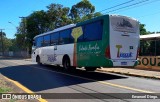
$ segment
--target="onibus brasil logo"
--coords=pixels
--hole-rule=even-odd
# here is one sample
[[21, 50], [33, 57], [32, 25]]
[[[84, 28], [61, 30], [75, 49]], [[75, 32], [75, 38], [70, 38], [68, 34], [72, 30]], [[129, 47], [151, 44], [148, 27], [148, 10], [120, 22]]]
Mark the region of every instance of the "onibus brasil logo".
[[120, 52], [120, 50], [122, 47], [122, 45], [116, 45], [117, 51], [117, 57], [120, 58], [127, 58], [132, 57], [133, 52], [132, 54], [132, 52], [126, 53]]

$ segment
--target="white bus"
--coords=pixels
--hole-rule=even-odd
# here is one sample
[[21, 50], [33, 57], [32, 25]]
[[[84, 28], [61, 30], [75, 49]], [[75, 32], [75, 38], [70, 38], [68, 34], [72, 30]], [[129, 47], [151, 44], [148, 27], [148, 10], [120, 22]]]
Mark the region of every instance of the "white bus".
[[39, 64], [48, 64], [63, 65], [64, 68], [67, 69], [71, 68], [71, 66], [76, 67], [85, 67], [86, 70], [88, 70], [92, 71], [99, 67], [103, 67], [124, 66], [133, 66], [137, 65], [137, 53], [139, 46], [139, 22], [136, 20], [132, 18], [124, 16], [114, 15], [105, 15], [98, 17], [82, 22], [75, 24], [68, 25], [60, 28], [55, 29], [55, 30], [38, 35], [34, 37], [34, 41], [35, 43], [33, 47], [35, 49], [32, 54], [32, 59]]

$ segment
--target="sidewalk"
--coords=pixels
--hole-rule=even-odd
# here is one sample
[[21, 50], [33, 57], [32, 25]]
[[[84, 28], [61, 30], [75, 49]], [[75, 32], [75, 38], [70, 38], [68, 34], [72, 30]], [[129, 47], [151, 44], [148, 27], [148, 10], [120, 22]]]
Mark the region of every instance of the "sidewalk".
[[[97, 69], [98, 71], [109, 72], [114, 73], [127, 75], [132, 76], [142, 77], [146, 78], [159, 79], [160, 79], [160, 71], [156, 70], [158, 71], [154, 70], [156, 71], [144, 69], [132, 68], [100, 68], [102, 69]], [[26, 61], [31, 61], [31, 59], [23, 59]]]
[[100, 69], [96, 69], [99, 71], [109, 72], [114, 73], [127, 75], [132, 76], [142, 77], [147, 78], [160, 79], [160, 71], [152, 71], [143, 69], [133, 68], [104, 68]]

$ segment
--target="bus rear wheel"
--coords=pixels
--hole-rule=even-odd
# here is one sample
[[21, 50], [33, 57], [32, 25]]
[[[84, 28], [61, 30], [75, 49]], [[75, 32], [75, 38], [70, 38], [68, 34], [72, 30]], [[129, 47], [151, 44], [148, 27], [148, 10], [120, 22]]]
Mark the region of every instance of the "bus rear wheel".
[[94, 67], [85, 67], [85, 70], [88, 71], [94, 71], [98, 68]]

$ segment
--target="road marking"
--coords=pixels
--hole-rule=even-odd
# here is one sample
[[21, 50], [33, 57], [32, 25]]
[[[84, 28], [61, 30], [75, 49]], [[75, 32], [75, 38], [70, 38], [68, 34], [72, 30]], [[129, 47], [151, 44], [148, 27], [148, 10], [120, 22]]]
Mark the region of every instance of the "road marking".
[[[4, 78], [12, 82], [17, 86], [26, 92], [30, 94], [35, 94], [36, 96], [36, 93], [35, 93], [24, 86], [18, 82], [11, 79], [5, 76], [4, 77]], [[42, 98], [38, 99], [40, 102], [48, 102], [48, 101]]]
[[[5, 79], [6, 79], [13, 83], [24, 91], [30, 94], [35, 94], [36, 96], [36, 93], [35, 93], [24, 86], [18, 82], [11, 79], [3, 75]], [[42, 98], [36, 100], [39, 100], [41, 102], [48, 102], [48, 101]], [[16, 64], [18, 64], [17, 62]], [[5, 66], [5, 65], [4, 64], [4, 66]]]
[[[82, 77], [69, 74], [60, 72], [58, 72], [50, 70], [39, 68], [40, 67], [28, 66], [30, 67], [43, 70], [57, 73], [70, 76], [79, 78], [91, 81], [97, 82], [104, 85], [108, 85], [120, 88], [131, 90], [144, 93], [156, 93], [156, 92], [144, 90], [139, 89], [130, 87], [117, 84], [110, 83], [108, 82], [100, 81], [92, 79]], [[14, 63], [15, 63], [19, 65], [19, 63], [15, 62], [11, 62]]]

